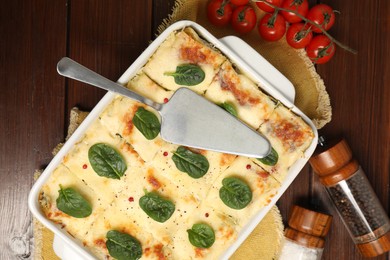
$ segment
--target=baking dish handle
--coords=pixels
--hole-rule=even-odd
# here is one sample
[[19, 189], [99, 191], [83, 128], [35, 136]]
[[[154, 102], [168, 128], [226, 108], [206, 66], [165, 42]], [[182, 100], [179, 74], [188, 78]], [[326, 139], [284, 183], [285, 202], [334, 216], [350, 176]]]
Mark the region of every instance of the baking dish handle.
[[271, 64], [247, 43], [241, 39], [235, 36], [226, 36], [218, 40], [238, 56], [242, 58], [245, 63], [258, 74], [259, 77], [264, 79], [272, 85], [276, 89], [286, 98], [292, 103], [294, 103], [295, 95], [295, 89], [292, 83], [280, 72]]

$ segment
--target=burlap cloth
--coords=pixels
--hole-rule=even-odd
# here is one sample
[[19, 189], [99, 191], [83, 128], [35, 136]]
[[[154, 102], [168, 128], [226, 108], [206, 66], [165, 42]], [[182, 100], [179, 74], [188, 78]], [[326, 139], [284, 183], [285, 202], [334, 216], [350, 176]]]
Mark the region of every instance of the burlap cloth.
[[[261, 39], [256, 30], [245, 36], [237, 35], [230, 27], [220, 28], [215, 27], [208, 22], [206, 16], [206, 8], [207, 0], [176, 0], [172, 13], [158, 28], [159, 33], [175, 21], [184, 20], [190, 20], [195, 21], [207, 29], [215, 36], [219, 38], [229, 35], [236, 35], [240, 37], [254, 48], [293, 83], [296, 92], [295, 105], [307, 115], [313, 122], [318, 129], [322, 127], [331, 120], [332, 113], [328, 94], [326, 91], [323, 81], [316, 72], [315, 68], [308, 58], [303, 50], [295, 50], [289, 47], [284, 38], [277, 42], [266, 42]], [[236, 252], [231, 259], [236, 260], [269, 260], [277, 258], [283, 243], [283, 225], [281, 216], [277, 207], [274, 206], [252, 233], [240, 247]], [[42, 259], [46, 260], [59, 259], [54, 253], [52, 246], [53, 240], [53, 233], [44, 227], [38, 221], [34, 220], [34, 237], [35, 241], [34, 252], [34, 259]], [[68, 131], [68, 137], [72, 134], [88, 113], [73, 109], [70, 116], [70, 123]], [[259, 18], [263, 13], [255, 8]], [[61, 146], [60, 144], [52, 153], [56, 153]], [[41, 171], [37, 171], [34, 175], [38, 176]]]

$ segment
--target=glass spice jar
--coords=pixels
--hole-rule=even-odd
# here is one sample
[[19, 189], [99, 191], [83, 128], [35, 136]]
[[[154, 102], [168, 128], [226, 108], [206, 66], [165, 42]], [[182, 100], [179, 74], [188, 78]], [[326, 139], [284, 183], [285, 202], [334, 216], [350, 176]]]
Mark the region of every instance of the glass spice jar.
[[314, 154], [309, 161], [315, 172], [326, 189], [348, 231], [359, 250], [364, 257], [374, 257], [384, 253], [390, 250], [390, 221], [387, 215], [358, 162], [352, 158], [352, 153], [348, 145], [343, 138], [327, 146], [322, 145]]
[[291, 211], [288, 223], [288, 226], [285, 230], [285, 242], [281, 252], [279, 260], [320, 260], [322, 256], [323, 250], [325, 243], [324, 239], [330, 228], [332, 216], [314, 211], [295, 205], [294, 205]]

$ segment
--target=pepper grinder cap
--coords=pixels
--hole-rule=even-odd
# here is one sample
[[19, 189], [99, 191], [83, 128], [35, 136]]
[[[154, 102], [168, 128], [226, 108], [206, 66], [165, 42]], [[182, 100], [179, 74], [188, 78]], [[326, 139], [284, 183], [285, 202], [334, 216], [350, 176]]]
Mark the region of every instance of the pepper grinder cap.
[[332, 220], [332, 216], [318, 212], [307, 209], [296, 205], [294, 205], [291, 211], [290, 217], [288, 223], [289, 226], [294, 229], [304, 233], [319, 237], [325, 237], [327, 234], [330, 228]]
[[317, 149], [314, 155], [310, 158], [309, 162], [313, 169], [316, 174], [320, 177], [320, 180], [324, 185], [329, 186], [333, 185], [342, 180], [346, 179], [358, 170], [359, 166], [357, 162], [352, 159], [352, 153], [350, 148], [345, 139], [339, 139], [328, 145], [322, 148]]

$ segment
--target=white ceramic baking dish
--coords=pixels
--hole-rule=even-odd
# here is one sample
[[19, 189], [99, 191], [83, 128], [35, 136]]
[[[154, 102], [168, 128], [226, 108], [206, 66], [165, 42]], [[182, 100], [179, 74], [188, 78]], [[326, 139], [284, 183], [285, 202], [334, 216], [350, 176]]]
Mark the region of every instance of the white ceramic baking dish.
[[[204, 39], [213, 45], [224, 54], [246, 74], [260, 85], [264, 91], [280, 101], [303, 119], [306, 123], [310, 125], [315, 135], [314, 139], [308, 149], [306, 150], [304, 158], [299, 159], [291, 168], [277, 195], [273, 197], [271, 203], [259, 211], [251, 220], [240, 232], [238, 238], [223, 254], [219, 259], [228, 259], [263, 218], [270, 209], [277, 201], [289, 186], [307, 162], [314, 151], [317, 143], [318, 136], [317, 131], [311, 120], [298, 109], [293, 104], [295, 93], [293, 86], [290, 81], [286, 78], [261, 56], [248, 45], [239, 38], [232, 36], [228, 36], [219, 40], [198, 24], [191, 21], [179, 21], [169, 27], [157, 38], [152, 43], [125, 72], [117, 82], [121, 84], [126, 84], [144, 65], [159, 46], [168, 36], [171, 32], [182, 29], [185, 27], [191, 27]], [[47, 219], [41, 210], [38, 200], [39, 193], [41, 188], [48, 179], [53, 170], [60, 164], [62, 159], [72, 147], [83, 135], [90, 125], [99, 115], [117, 94], [108, 92], [95, 107], [63, 147], [53, 159], [31, 189], [28, 201], [29, 207], [34, 217], [38, 220], [55, 234], [54, 248], [57, 254], [63, 259], [75, 260], [78, 259], [94, 259], [94, 256], [90, 253], [77, 241], [58, 225]]]

